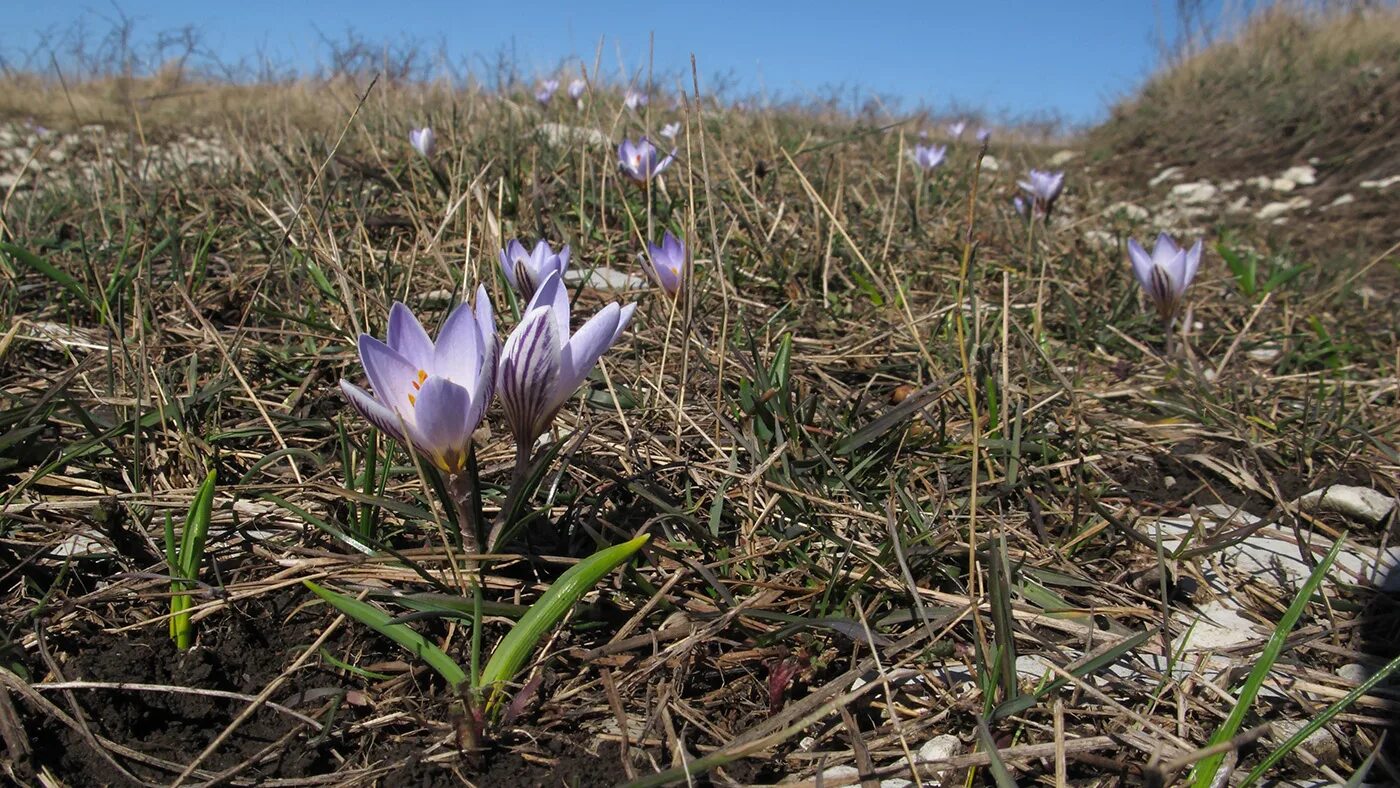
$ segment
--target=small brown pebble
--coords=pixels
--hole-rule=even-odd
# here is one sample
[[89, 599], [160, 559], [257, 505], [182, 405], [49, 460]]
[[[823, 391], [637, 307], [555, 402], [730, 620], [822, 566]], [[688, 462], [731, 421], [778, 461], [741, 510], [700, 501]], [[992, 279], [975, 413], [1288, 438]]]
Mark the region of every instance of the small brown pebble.
[[916, 390], [914, 386], [910, 384], [902, 384], [893, 390], [890, 396], [890, 403], [897, 404], [905, 400]]

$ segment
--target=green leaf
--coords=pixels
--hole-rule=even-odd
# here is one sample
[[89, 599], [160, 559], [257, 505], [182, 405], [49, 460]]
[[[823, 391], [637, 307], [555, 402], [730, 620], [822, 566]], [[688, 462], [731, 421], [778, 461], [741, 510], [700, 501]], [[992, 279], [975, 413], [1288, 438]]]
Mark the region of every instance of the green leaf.
[[[1274, 664], [1281, 655], [1288, 636], [1302, 616], [1344, 543], [1344, 535], [1337, 538], [1329, 552], [1316, 567], [1283, 616], [1243, 685], [1238, 699], [1224, 723], [1219, 727], [1207, 746], [1213, 746], [1229, 740], [1237, 733]], [[1193, 770], [1192, 785], [1196, 788], [1207, 788], [1212, 785], [1225, 756], [1221, 753], [1201, 760]]]
[[88, 307], [93, 307], [93, 303], [84, 284], [70, 274], [56, 267], [42, 258], [15, 244], [0, 242], [0, 249], [16, 260], [46, 276], [65, 288], [78, 298]]
[[567, 570], [530, 608], [497, 646], [480, 677], [480, 688], [492, 688], [492, 695], [487, 704], [488, 711], [500, 697], [503, 685], [514, 678], [543, 635], [557, 624], [603, 577], [628, 560], [648, 542], [650, 534], [644, 534], [625, 543], [599, 551]]
[[445, 679], [454, 690], [467, 680], [466, 672], [449, 656], [429, 640], [405, 625], [393, 623], [392, 618], [382, 610], [367, 603], [324, 588], [308, 580], [303, 582], [308, 588], [349, 617], [371, 628], [394, 641], [411, 654], [423, 661]]

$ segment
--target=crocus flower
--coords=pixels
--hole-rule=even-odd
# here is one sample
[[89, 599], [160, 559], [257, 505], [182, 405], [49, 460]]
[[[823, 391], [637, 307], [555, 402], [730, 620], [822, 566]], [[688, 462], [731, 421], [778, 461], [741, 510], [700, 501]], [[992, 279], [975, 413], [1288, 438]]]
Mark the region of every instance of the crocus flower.
[[647, 253], [640, 256], [640, 262], [645, 272], [669, 295], [676, 295], [682, 287], [686, 263], [686, 249], [681, 241], [667, 231], [660, 245], [647, 243]]
[[582, 97], [586, 89], [587, 85], [585, 80], [581, 78], [576, 78], [569, 83], [567, 91], [570, 98], [577, 101]]
[[1181, 299], [1194, 278], [1200, 263], [1203, 242], [1198, 239], [1189, 250], [1181, 248], [1165, 232], [1158, 236], [1151, 255], [1134, 239], [1129, 239], [1128, 250], [1134, 274], [1163, 321], [1170, 321], [1174, 316]]
[[991, 130], [981, 126], [976, 133], [976, 138], [979, 143], [985, 144], [989, 139], [991, 135]]
[[551, 273], [541, 284], [523, 313], [521, 321], [507, 339], [502, 350], [497, 375], [497, 386], [505, 417], [520, 448], [527, 451], [549, 427], [558, 411], [584, 381], [603, 353], [614, 344], [628, 324], [635, 310], [635, 304], [620, 306], [615, 302], [609, 303], [575, 333], [570, 333], [570, 308], [568, 294], [559, 275]]
[[1029, 197], [1033, 215], [1042, 218], [1048, 217], [1056, 200], [1063, 189], [1064, 172], [1057, 172], [1043, 171], [1032, 169], [1027, 180], [1018, 181], [1018, 185], [1026, 192]]
[[951, 136], [956, 139], [960, 139], [966, 130], [967, 124], [965, 121], [958, 121], [948, 125], [948, 130]]
[[668, 139], [674, 140], [681, 128], [679, 122], [674, 122], [664, 125], [660, 130], [660, 135]]
[[1029, 213], [1030, 207], [1026, 199], [1019, 195], [1013, 197], [1012, 202], [1015, 211], [1023, 218], [1030, 218]]
[[625, 93], [624, 102], [628, 109], [636, 110], [639, 106], [643, 107], [648, 104], [649, 98], [646, 93], [635, 91], [637, 90], [629, 89]]
[[542, 82], [535, 94], [537, 101], [542, 104], [548, 104], [554, 94], [559, 86], [559, 81], [554, 79], [550, 79]]
[[495, 385], [497, 354], [494, 319], [484, 285], [477, 290], [475, 312], [464, 303], [451, 312], [434, 343], [406, 305], [394, 303], [389, 318], [386, 343], [362, 333], [357, 341], [360, 358], [374, 395], [345, 380], [340, 381], [341, 390], [351, 405], [375, 427], [410, 446], [417, 454], [452, 476], [464, 470], [473, 433], [477, 428]]
[[947, 150], [946, 146], [933, 145], [929, 146], [920, 144], [915, 146], [911, 152], [911, 156], [918, 166], [926, 171], [930, 171], [941, 165], [945, 158]]
[[411, 129], [409, 133], [409, 140], [411, 144], [420, 154], [426, 158], [430, 158], [435, 150], [435, 136], [433, 130], [429, 127]]
[[546, 240], [540, 240], [531, 252], [527, 252], [525, 246], [519, 240], [511, 240], [504, 250], [500, 251], [499, 258], [504, 275], [512, 287], [527, 301], [532, 297], [546, 277], [551, 273], [556, 273], [562, 276], [567, 268], [571, 249], [566, 243], [556, 255]]
[[661, 174], [674, 160], [676, 152], [673, 148], [671, 153], [663, 159], [658, 160], [660, 154], [656, 148], [645, 136], [635, 143], [625, 137], [618, 148], [619, 163], [624, 174], [633, 181], [645, 187], [653, 177]]

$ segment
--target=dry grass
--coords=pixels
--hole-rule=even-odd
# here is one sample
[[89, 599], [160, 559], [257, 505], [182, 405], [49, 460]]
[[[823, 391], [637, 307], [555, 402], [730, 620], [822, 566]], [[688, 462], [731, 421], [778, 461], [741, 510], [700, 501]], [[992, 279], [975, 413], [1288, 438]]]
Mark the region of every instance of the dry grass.
[[[158, 85], [94, 86], [72, 122], [119, 121], [4, 203], [3, 238], [54, 267], [49, 274], [13, 254], [0, 257], [0, 482], [5, 682], [0, 718], [12, 778], [123, 779], [111, 765], [157, 785], [175, 779], [399, 784], [458, 775], [490, 786], [612, 773], [619, 782], [689, 765], [715, 784], [762, 783], [838, 765], [916, 779], [899, 761], [938, 733], [959, 736], [966, 753], [920, 770], [1009, 768], [1024, 783], [1102, 785], [1176, 780], [1228, 715], [1237, 682], [1196, 661], [1179, 673], [1155, 669], [1191, 611], [1210, 600], [1204, 579], [1238, 524], [1213, 522], [1204, 506], [1250, 511], [1303, 542], [1350, 527], [1336, 514], [1307, 515], [1291, 503], [1298, 493], [1340, 480], [1396, 493], [1396, 313], [1379, 302], [1358, 310], [1356, 289], [1391, 259], [1338, 254], [1259, 300], [1244, 297], [1212, 253], [1194, 290], [1180, 355], [1165, 357], [1120, 253], [1084, 242], [1086, 226], [1146, 237], [1147, 226], [1097, 218], [1121, 188], [1071, 173], [1068, 196], [1050, 227], [1029, 232], [1006, 207], [1017, 175], [1044, 152], [995, 146], [1001, 169], [977, 175], [978, 151], [963, 145], [931, 179], [914, 175], [900, 152], [908, 132], [797, 114], [685, 109], [680, 162], [648, 200], [618, 179], [610, 147], [549, 143], [534, 130], [546, 119], [631, 135], [672, 115], [656, 105], [637, 118], [608, 97], [542, 112], [526, 98], [376, 87], [360, 106], [351, 85], [305, 83], [264, 89], [215, 87], [158, 99]], [[448, 689], [376, 635], [338, 619], [298, 589], [305, 578], [384, 599], [386, 590], [461, 594], [457, 554], [441, 540], [443, 509], [403, 452], [375, 444], [335, 391], [338, 378], [361, 379], [352, 344], [358, 331], [381, 334], [389, 302], [401, 298], [435, 322], [452, 296], [485, 280], [508, 328], [514, 321], [493, 260], [503, 239], [518, 235], [572, 243], [577, 266], [634, 270], [635, 252], [664, 226], [684, 234], [696, 255], [696, 281], [676, 314], [653, 292], [638, 292], [639, 318], [559, 424], [560, 460], [533, 502], [541, 518], [513, 553], [490, 563], [488, 602], [528, 604], [570, 559], [643, 530], [655, 535], [643, 561], [617, 576], [549, 642], [530, 670], [543, 679], [532, 704], [476, 761], [458, 751]], [[1312, 715], [1350, 687], [1333, 669], [1393, 657], [1394, 606], [1364, 585], [1334, 585], [1309, 610], [1248, 724]], [[102, 680], [101, 653], [127, 654], [127, 641], [158, 654], [162, 687], [204, 687], [275, 702], [322, 727], [275, 709], [234, 726], [243, 702], [183, 733], [186, 747], [142, 738], [122, 721], [149, 706], [84, 685], [38, 694], [46, 682]], [[165, 512], [181, 515], [208, 468], [220, 479], [194, 655], [161, 652], [166, 581], [157, 546]], [[1331, 724], [1341, 751], [1323, 772], [1346, 778], [1393, 727], [1393, 695], [1371, 695]], [[1241, 577], [1233, 591], [1262, 629], [1224, 656], [1247, 669], [1293, 594], [1266, 577]], [[177, 127], [218, 142], [214, 164], [165, 169], [142, 165]], [[494, 409], [481, 457], [488, 509], [499, 503], [513, 451]], [[1146, 524], [1162, 516], [1198, 516], [1205, 530], [1187, 555], [1161, 554]], [[445, 191], [403, 142], [408, 127], [429, 120], [440, 130]], [[460, 619], [427, 618], [413, 624], [459, 657], [470, 640]], [[245, 651], [271, 663], [234, 677], [187, 673], [192, 660], [242, 659]], [[1131, 648], [1129, 677], [1086, 668], [1087, 656]], [[366, 521], [384, 548], [366, 557], [339, 535]], [[1242, 737], [1229, 750], [1245, 769], [1275, 747]], [[61, 114], [69, 99], [51, 91], [8, 101]], [[1047, 681], [1006, 670], [1012, 655], [1043, 657]], [[358, 478], [367, 452], [381, 453], [379, 485]], [[1383, 529], [1351, 527], [1354, 542], [1375, 548]], [[620, 296], [583, 287], [580, 311]], [[1297, 754], [1277, 775], [1316, 772]], [[192, 762], [226, 728], [231, 742]], [[487, 643], [505, 630], [490, 618]]]

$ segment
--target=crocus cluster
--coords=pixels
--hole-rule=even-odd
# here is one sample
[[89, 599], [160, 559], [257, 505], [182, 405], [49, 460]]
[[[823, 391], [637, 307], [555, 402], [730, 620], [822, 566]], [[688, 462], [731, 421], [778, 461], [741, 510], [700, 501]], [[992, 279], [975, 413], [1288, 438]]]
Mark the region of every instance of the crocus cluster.
[[686, 249], [683, 243], [667, 230], [660, 245], [647, 242], [647, 252], [640, 256], [640, 264], [648, 276], [669, 295], [674, 296], [682, 289], [685, 276], [686, 262]]
[[1184, 249], [1165, 233], [1161, 233], [1158, 237], [1150, 255], [1134, 238], [1128, 241], [1128, 251], [1133, 273], [1164, 323], [1169, 324], [1175, 316], [1184, 295], [1195, 276], [1200, 263], [1202, 251], [1202, 241], [1198, 239], [1189, 250]]
[[913, 149], [910, 154], [916, 164], [925, 171], [931, 171], [939, 166], [944, 162], [947, 151], [947, 146], [918, 144]]
[[546, 240], [540, 240], [532, 251], [527, 252], [525, 247], [519, 240], [511, 240], [499, 254], [500, 263], [505, 277], [512, 287], [526, 300], [530, 299], [550, 273], [556, 273], [562, 277], [567, 268], [571, 249], [566, 243], [556, 255]]
[[634, 143], [629, 139], [623, 139], [618, 148], [619, 165], [623, 174], [633, 181], [644, 186], [670, 166], [676, 155], [674, 148], [665, 158], [661, 158], [657, 149], [646, 137], [642, 137], [638, 142]]
[[1020, 214], [1043, 219], [1048, 218], [1063, 188], [1064, 180], [1064, 173], [1031, 169], [1026, 180], [1018, 181], [1018, 185], [1025, 193], [1025, 199], [1018, 198], [1014, 202]]
[[540, 104], [545, 105], [549, 103], [559, 86], [559, 81], [555, 79], [549, 79], [542, 82], [536, 91], [535, 98]]
[[435, 135], [433, 130], [429, 127], [411, 129], [409, 133], [409, 139], [410, 143], [420, 154], [426, 158], [431, 158], [435, 149]]

